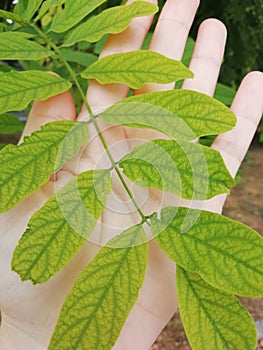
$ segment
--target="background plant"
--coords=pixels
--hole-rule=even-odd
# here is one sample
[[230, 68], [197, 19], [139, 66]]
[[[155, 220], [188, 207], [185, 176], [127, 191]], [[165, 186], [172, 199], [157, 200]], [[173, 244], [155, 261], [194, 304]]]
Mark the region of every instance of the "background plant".
[[[1, 73], [1, 113], [22, 109], [35, 100], [42, 100], [73, 87], [89, 112], [89, 120], [85, 122], [60, 121], [47, 124], [27, 138], [18, 146], [9, 145], [0, 152], [0, 164], [4, 170], [0, 180], [1, 212], [10, 209], [48, 181], [50, 175], [59, 170], [89, 139], [87, 124], [93, 124], [112, 165], [108, 168], [81, 173], [54, 196], [50, 198], [38, 212], [33, 215], [13, 255], [12, 267], [24, 281], [29, 279], [34, 283], [43, 283], [63, 268], [77, 252], [91, 233], [104, 208], [111, 189], [111, 175], [115, 170], [141, 218], [136, 225], [127, 229], [108, 243], [81, 273], [64, 305], [49, 347], [68, 349], [85, 347], [107, 349], [113, 346], [129, 312], [136, 300], [143, 281], [147, 260], [147, 239], [144, 226], [148, 225], [158, 244], [178, 266], [177, 289], [181, 314], [193, 349], [213, 348], [224, 349], [253, 349], [256, 341], [254, 325], [246, 310], [242, 308], [234, 295], [258, 297], [262, 295], [262, 239], [256, 232], [241, 224], [214, 213], [178, 207], [163, 208], [160, 216], [156, 211], [146, 215], [140, 209], [125, 180], [123, 173], [132, 181], [142, 180], [139, 185], [168, 191], [189, 199], [206, 199], [222, 193], [227, 193], [234, 183], [218, 152], [191, 141], [199, 137], [229, 131], [235, 124], [235, 117], [224, 105], [205, 95], [191, 91], [176, 90], [129, 97], [98, 115], [93, 114], [83, 91], [91, 77], [102, 83], [122, 82], [135, 89], [147, 82], [168, 83], [191, 77], [192, 73], [181, 63], [149, 51], [138, 51], [113, 55], [85, 64], [77, 62], [80, 67], [76, 67], [66, 47], [77, 44], [84, 31], [88, 47], [110, 33], [122, 32], [133, 17], [156, 13], [156, 7], [140, 0], [129, 6], [115, 8], [98, 13], [102, 0], [95, 0], [86, 4], [85, 11], [74, 13], [80, 7], [77, 1], [59, 1], [33, 1], [27, 2], [21, 1], [12, 14], [1, 10], [0, 17], [14, 21], [11, 27], [5, 24], [1, 37], [2, 43], [1, 60], [44, 60], [50, 67], [56, 62], [58, 77], [36, 67], [20, 72], [11, 69]], [[97, 122], [97, 118], [107, 123], [136, 128], [152, 128], [169, 136], [171, 140], [156, 140], [139, 145], [119, 161], [113, 158]], [[45, 11], [53, 4], [55, 12]], [[27, 178], [27, 182], [21, 181], [22, 175]], [[200, 338], [195, 336], [198, 327]], [[41, 26], [35, 24], [45, 19]]]

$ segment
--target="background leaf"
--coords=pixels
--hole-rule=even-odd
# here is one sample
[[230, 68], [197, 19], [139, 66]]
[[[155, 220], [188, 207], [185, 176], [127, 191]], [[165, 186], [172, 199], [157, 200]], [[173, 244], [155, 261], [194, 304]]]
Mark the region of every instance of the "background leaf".
[[42, 208], [38, 212], [33, 215], [28, 224], [28, 227], [19, 242], [14, 252], [12, 262], [12, 269], [18, 273], [22, 280], [31, 280], [35, 283], [43, 283], [63, 268], [73, 257], [81, 247], [95, 227], [97, 220], [101, 214], [106, 203], [107, 196], [111, 190], [111, 183], [109, 171], [89, 171], [80, 174], [60, 190], [56, 195], [52, 196]]
[[119, 164], [127, 177], [133, 181], [138, 180], [142, 180], [142, 187], [151, 187], [173, 193], [187, 199], [203, 199], [210, 198], [221, 193], [228, 193], [230, 188], [234, 185], [234, 181], [225, 166], [220, 153], [212, 149], [197, 144], [180, 141], [179, 142], [164, 140], [156, 140], [148, 142], [133, 149], [133, 151], [122, 159]]
[[14, 13], [15, 13], [21, 16], [27, 20], [30, 20], [33, 16], [40, 6], [43, 0], [19, 0], [14, 9]]
[[[188, 67], [189, 67], [192, 56], [194, 50], [195, 42], [191, 37], [188, 37], [186, 42], [183, 55], [181, 60], [184, 65]], [[180, 82], [176, 82], [175, 87], [176, 89], [180, 89], [182, 87], [183, 83], [183, 81], [178, 81]]]
[[3, 113], [7, 111], [18, 110], [23, 110], [32, 100], [44, 100], [57, 94], [66, 91], [71, 87], [71, 83], [63, 79], [62, 78], [46, 72], [32, 70], [24, 72], [11, 71], [7, 73], [0, 73], [0, 113]]
[[51, 29], [50, 30], [54, 32], [59, 32], [57, 33], [64, 32], [71, 28], [78, 23], [95, 9], [107, 0], [90, 0], [83, 2], [83, 0], [65, 0], [65, 9], [61, 12], [56, 14], [52, 23]]
[[75, 62], [84, 66], [88, 66], [97, 60], [97, 56], [93, 54], [84, 52], [78, 51], [68, 48], [61, 48], [60, 51], [63, 56], [69, 61], [71, 62]]
[[12, 12], [1, 10], [0, 11], [0, 18], [6, 19], [10, 19], [18, 23], [19, 23], [23, 24], [28, 25], [29, 22], [26, 19], [19, 15]]
[[49, 56], [53, 55], [53, 52], [38, 44], [27, 39], [22, 37], [18, 33], [10, 32], [4, 32], [0, 34], [0, 43], [1, 47], [0, 54], [0, 60], [37, 60], [43, 58], [49, 57]]
[[179, 90], [172, 90], [170, 91], [156, 92], [142, 95], [132, 96], [122, 101], [121, 103], [126, 102], [137, 103], [139, 102], [157, 105], [172, 112], [184, 121], [196, 136], [197, 137], [208, 135], [213, 135], [223, 133], [232, 129], [236, 123], [236, 118], [232, 111], [221, 103], [206, 95], [195, 91]]
[[4, 134], [11, 133], [19, 132], [23, 131], [24, 125], [15, 115], [9, 114], [4, 114], [0, 115], [0, 134]]
[[85, 70], [81, 74], [82, 77], [88, 79], [95, 78], [100, 84], [115, 83], [123, 83], [128, 85], [132, 88], [137, 89], [141, 87], [144, 83], [151, 82], [166, 84], [173, 82], [180, 79], [193, 77], [193, 73], [184, 66], [181, 62], [173, 60], [156, 52], [144, 50], [139, 51], [134, 51], [123, 53], [119, 53], [107, 56], [100, 59], [91, 65]]
[[172, 260], [185, 269], [191, 272], [196, 272], [208, 283], [217, 288], [232, 294], [251, 297], [263, 297], [263, 238], [255, 231], [241, 223], [237, 222], [215, 213], [184, 208], [169, 207], [162, 210], [161, 219], [152, 218], [151, 222], [152, 232], [157, 242]]
[[208, 284], [199, 276], [186, 271], [177, 265], [176, 276], [176, 286], [180, 313], [188, 339], [193, 350], [205, 350], [209, 349], [220, 350], [255, 350], [257, 338], [255, 326], [253, 320], [248, 313], [246, 309], [241, 306], [239, 301], [233, 296], [217, 289]]
[[217, 83], [214, 95], [214, 99], [215, 98], [221, 102], [228, 106], [230, 106], [235, 96], [236, 91], [232, 88], [220, 83]]
[[65, 162], [76, 154], [82, 144], [86, 142], [88, 138], [88, 132], [86, 123], [75, 122], [71, 121], [62, 121], [49, 123], [43, 126], [40, 131], [36, 131], [30, 136], [25, 138], [23, 143], [18, 146], [10, 145], [6, 146], [0, 153], [0, 166], [3, 171], [0, 180], [0, 212], [6, 211], [38, 189], [41, 186], [48, 181], [51, 174], [59, 170]]
[[125, 30], [129, 25], [132, 19], [136, 17], [146, 16], [154, 14], [158, 11], [158, 7], [148, 2], [144, 1], [135, 1], [129, 5], [123, 6], [118, 6], [108, 9], [104, 11], [98, 15], [91, 18], [86, 22], [74, 29], [66, 40], [63, 46], [70, 46], [79, 41], [84, 41], [95, 42], [99, 40], [106, 34], [116, 34], [121, 32]]
[[49, 11], [52, 6], [59, 6], [65, 3], [65, 0], [44, 0], [38, 12], [38, 14], [34, 21], [36, 22], [37, 21], [42, 17]]
[[[64, 303], [55, 331], [53, 335], [48, 350], [55, 350], [60, 349], [67, 350], [75, 349], [104, 350], [111, 350], [130, 311], [136, 300], [143, 281], [147, 262], [147, 258], [148, 244], [142, 244], [140, 245], [124, 248], [116, 248], [104, 247], [91, 262], [81, 273], [72, 290]], [[129, 239], [132, 244], [145, 241], [145, 234], [141, 225], [130, 228], [115, 238], [115, 244], [125, 236], [125, 241]]]

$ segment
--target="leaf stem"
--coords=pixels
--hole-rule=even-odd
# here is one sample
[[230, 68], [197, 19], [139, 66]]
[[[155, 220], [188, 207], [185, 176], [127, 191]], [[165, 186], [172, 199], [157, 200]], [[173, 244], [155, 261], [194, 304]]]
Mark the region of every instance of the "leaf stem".
[[113, 168], [116, 172], [122, 184], [128, 195], [142, 219], [143, 224], [145, 221], [148, 225], [147, 217], [143, 213], [140, 208], [128, 186], [122, 174], [109, 149], [106, 141], [102, 134], [102, 133], [96, 120], [96, 116], [94, 115], [85, 95], [83, 91], [76, 75], [74, 71], [59, 50], [59, 49], [49, 38], [36, 24], [30, 24], [34, 29], [50, 46], [59, 57], [67, 69], [80, 94], [90, 116], [90, 120], [93, 124], [97, 132], [101, 142], [109, 158]]

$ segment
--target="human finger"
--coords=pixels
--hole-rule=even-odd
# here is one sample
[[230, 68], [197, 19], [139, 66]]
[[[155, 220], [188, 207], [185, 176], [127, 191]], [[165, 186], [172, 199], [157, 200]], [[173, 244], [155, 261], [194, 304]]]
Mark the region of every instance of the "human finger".
[[[189, 32], [196, 12], [200, 2], [199, 0], [189, 0], [181, 1], [178, 0], [174, 1], [167, 1], [161, 13], [152, 38], [149, 48], [149, 50], [158, 52], [170, 58], [177, 60], [181, 59]], [[140, 89], [134, 92], [136, 94], [144, 93], [156, 91], [173, 89], [174, 83], [162, 85], [158, 84], [146, 84]]]
[[[220, 152], [231, 175], [235, 177], [236, 174], [247, 151], [255, 133], [259, 122], [263, 113], [263, 98], [262, 94], [263, 88], [263, 72], [250, 72], [243, 80], [239, 88], [232, 105], [231, 108], [237, 118], [237, 123], [234, 129], [224, 134], [218, 136], [212, 144], [212, 148]], [[205, 209], [217, 212], [221, 212], [227, 195], [221, 195], [206, 202]]]
[[227, 34], [226, 29], [223, 23], [215, 19], [208, 19], [201, 24], [199, 29], [193, 54], [189, 68], [194, 74], [194, 79], [186, 79], [183, 84], [183, 89], [189, 89], [204, 93], [212, 96], [216, 85], [223, 57], [226, 41]]

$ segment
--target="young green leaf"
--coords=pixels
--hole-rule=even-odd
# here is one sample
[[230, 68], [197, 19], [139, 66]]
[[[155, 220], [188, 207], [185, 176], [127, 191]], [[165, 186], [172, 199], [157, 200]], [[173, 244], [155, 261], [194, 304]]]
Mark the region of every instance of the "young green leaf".
[[50, 30], [59, 33], [64, 32], [71, 28], [78, 23], [95, 9], [105, 2], [107, 0], [90, 0], [83, 2], [83, 0], [65, 0], [65, 9], [61, 12], [57, 13], [53, 20], [52, 25]]
[[256, 346], [256, 331], [253, 319], [251, 318], [246, 309], [241, 306], [239, 301], [233, 296], [215, 288], [208, 284], [199, 276], [186, 271], [177, 265], [176, 278], [176, 286], [180, 313], [188, 339], [193, 350], [205, 350], [209, 349], [220, 350], [254, 350]]
[[131, 102], [129, 103], [118, 103], [112, 106], [98, 116], [100, 119], [107, 123], [127, 126], [133, 128], [148, 128], [157, 130], [177, 140], [192, 140], [196, 138], [196, 136], [185, 122], [179, 117], [170, 111], [159, 106], [140, 102]]
[[39, 211], [33, 215], [28, 224], [28, 227], [19, 242], [14, 252], [12, 262], [12, 269], [18, 273], [22, 280], [30, 280], [35, 284], [44, 282], [63, 268], [74, 256], [94, 229], [95, 225], [105, 206], [107, 197], [111, 190], [111, 186], [110, 171], [99, 170], [97, 171], [89, 171], [82, 173], [70, 182], [55, 195], [49, 199]]
[[159, 106], [172, 112], [185, 122], [196, 137], [219, 134], [230, 130], [236, 125], [236, 118], [232, 111], [221, 103], [206, 95], [195, 91], [179, 90], [170, 90], [172, 91], [155, 92], [147, 94], [132, 96], [120, 102], [121, 103], [128, 102], [132, 103], [136, 102], [147, 103]]
[[63, 45], [64, 46], [70, 46], [77, 42], [82, 41], [96, 42], [102, 38], [106, 34], [116, 34], [121, 32], [125, 30], [129, 25], [132, 19], [136, 17], [146, 16], [154, 14], [158, 11], [158, 7], [148, 2], [144, 1], [135, 1], [129, 5], [123, 6], [118, 6], [108, 9], [104, 11], [98, 15], [93, 17], [73, 30], [68, 37]]
[[141, 186], [144, 186], [156, 188], [179, 195], [184, 198], [191, 199], [205, 199], [210, 198], [221, 193], [228, 193], [230, 188], [234, 185], [234, 181], [225, 166], [220, 153], [212, 149], [196, 144], [182, 141], [178, 142], [167, 140], [155, 140], [138, 146], [129, 154], [122, 159], [119, 164], [127, 177], [133, 181], [138, 180], [142, 180]]
[[21, 16], [12, 12], [7, 11], [3, 10], [0, 10], [0, 18], [6, 19], [10, 19], [16, 22], [21, 24], [28, 25], [29, 23], [30, 22]]
[[0, 212], [6, 211], [38, 189], [41, 186], [47, 182], [51, 174], [59, 170], [65, 162], [76, 154], [82, 144], [86, 142], [88, 138], [88, 132], [86, 123], [79, 123], [71, 121], [61, 121], [49, 123], [43, 126], [40, 131], [36, 131], [30, 136], [25, 138], [24, 142], [18, 146], [9, 145], [0, 152], [0, 168], [3, 170], [0, 179]]
[[79, 64], [84, 66], [88, 66], [97, 60], [97, 56], [94, 55], [94, 54], [83, 52], [78, 51], [68, 48], [61, 48], [60, 51], [63, 56], [69, 61], [71, 62], [75, 62]]
[[[128, 229], [112, 240], [113, 244], [119, 245], [118, 241], [122, 242], [124, 238], [125, 247], [121, 248], [103, 247], [91, 262], [81, 273], [64, 304], [56, 327], [48, 349], [53, 350], [61, 349], [66, 350], [76, 349], [103, 350], [111, 350], [130, 311], [136, 300], [143, 281], [147, 262], [147, 254], [148, 248], [147, 244], [138, 244], [145, 241], [145, 234], [141, 225], [137, 225]], [[130, 240], [130, 247], [126, 245]]]
[[14, 115], [10, 114], [2, 114], [4, 115], [0, 115], [0, 134], [4, 134], [11, 133], [20, 132], [23, 130], [24, 126], [22, 122]]
[[0, 43], [1, 47], [0, 54], [0, 60], [37, 60], [43, 58], [49, 57], [49, 56], [53, 55], [53, 52], [38, 44], [27, 39], [16, 33], [12, 32], [4, 32], [0, 34]]
[[43, 0], [19, 0], [14, 9], [14, 13], [19, 15], [26, 19], [26, 20], [30, 20], [33, 16], [40, 6]]
[[229, 293], [243, 296], [256, 297], [263, 297], [263, 238], [255, 231], [241, 223], [237, 222], [215, 213], [184, 208], [169, 207], [162, 210], [160, 220], [156, 218], [151, 219], [152, 232], [157, 242], [172, 260], [185, 269], [191, 272], [196, 272], [207, 282], [216, 288], [221, 289]]
[[100, 84], [115, 83], [122, 83], [126, 84], [132, 88], [137, 89], [141, 87], [144, 83], [151, 82], [163, 84], [167, 84], [183, 78], [193, 78], [193, 73], [180, 62], [169, 58], [153, 51], [142, 50], [140, 51], [134, 51], [123, 53], [119, 53], [107, 56], [100, 59], [91, 65], [81, 73], [81, 77], [88, 79], [95, 78]]
[[32, 100], [44, 100], [57, 94], [66, 91], [71, 87], [71, 83], [62, 78], [49, 73], [40, 71], [27, 71], [23, 72], [11, 71], [7, 73], [0, 73], [0, 113], [15, 110], [20, 110], [26, 107]]

